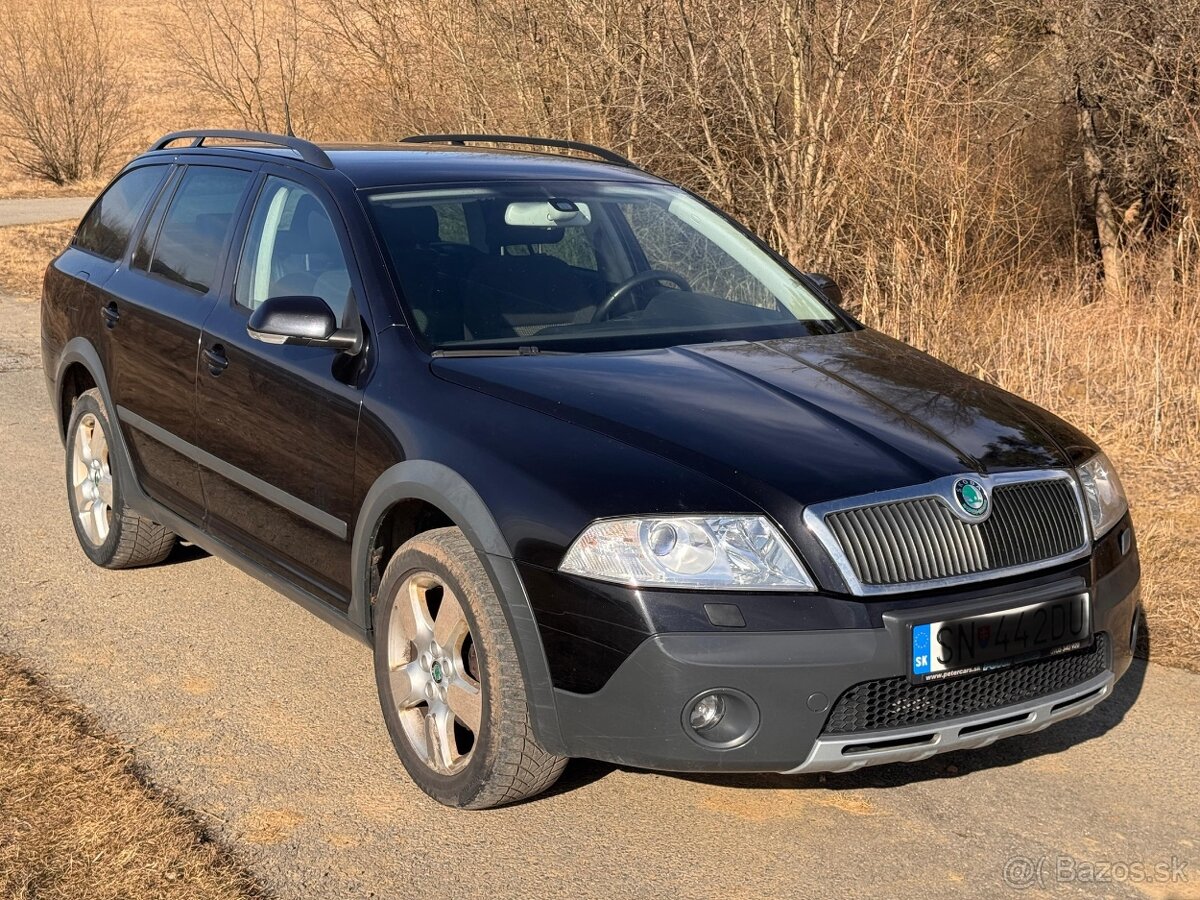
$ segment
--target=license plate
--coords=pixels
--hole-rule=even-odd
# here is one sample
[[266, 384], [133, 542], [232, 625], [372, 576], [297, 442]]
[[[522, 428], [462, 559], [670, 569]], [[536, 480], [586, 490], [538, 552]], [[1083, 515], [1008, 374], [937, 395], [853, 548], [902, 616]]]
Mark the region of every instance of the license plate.
[[1088, 593], [1079, 594], [988, 614], [911, 625], [910, 681], [921, 682], [946, 679], [1006, 666], [1037, 657], [1066, 653], [1090, 645], [1092, 641], [1090, 599]]

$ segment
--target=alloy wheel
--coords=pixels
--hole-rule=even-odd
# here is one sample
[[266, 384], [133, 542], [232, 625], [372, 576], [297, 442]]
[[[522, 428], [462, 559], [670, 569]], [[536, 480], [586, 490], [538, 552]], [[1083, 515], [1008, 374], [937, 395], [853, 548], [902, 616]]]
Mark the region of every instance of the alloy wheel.
[[410, 574], [399, 587], [389, 619], [387, 653], [390, 688], [405, 738], [416, 755], [432, 770], [448, 776], [461, 770], [470, 760], [481, 729], [483, 709], [483, 694], [474, 637], [460, 600], [442, 578], [428, 571]]
[[112, 521], [113, 485], [108, 442], [100, 421], [93, 413], [87, 413], [80, 420], [75, 432], [71, 469], [75, 511], [88, 541], [98, 548], [108, 539]]

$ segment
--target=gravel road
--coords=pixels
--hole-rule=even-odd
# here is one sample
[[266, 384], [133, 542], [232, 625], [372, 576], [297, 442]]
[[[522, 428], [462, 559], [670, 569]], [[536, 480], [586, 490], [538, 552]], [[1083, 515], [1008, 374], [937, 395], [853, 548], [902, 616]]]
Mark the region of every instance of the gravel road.
[[90, 206], [94, 197], [70, 198], [36, 198], [0, 199], [0, 227], [81, 219]]
[[[133, 746], [154, 781], [199, 811], [279, 897], [403, 897], [425, 892], [452, 897], [746, 897], [858, 895], [890, 897], [1008, 896], [1010, 881], [1036, 880], [1067, 895], [1200, 896], [1200, 676], [1140, 663], [1095, 712], [1040, 733], [914, 765], [829, 777], [675, 777], [576, 761], [553, 794], [518, 807], [483, 813], [454, 813], [432, 803], [410, 783], [392, 751], [379, 716], [368, 651], [223, 562], [184, 548], [160, 568], [112, 573], [91, 566], [77, 547], [66, 511], [62, 460], [37, 357], [37, 305], [0, 299], [0, 456], [7, 470], [0, 512], [0, 647], [21, 655], [97, 714], [102, 724]], [[1154, 866], [1170, 882], [1133, 884], [1134, 869], [1086, 867], [1111, 862]]]

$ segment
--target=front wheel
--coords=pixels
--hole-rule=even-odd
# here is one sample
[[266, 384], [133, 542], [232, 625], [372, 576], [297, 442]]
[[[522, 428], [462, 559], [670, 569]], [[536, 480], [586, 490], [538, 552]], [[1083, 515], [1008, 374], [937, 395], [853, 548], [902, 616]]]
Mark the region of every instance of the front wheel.
[[375, 670], [383, 714], [396, 751], [416, 784], [437, 801], [452, 807], [480, 809], [516, 802], [544, 791], [558, 779], [567, 759], [548, 753], [537, 744], [530, 721], [526, 688], [513, 642], [500, 603], [473, 547], [458, 528], [444, 528], [422, 533], [402, 546], [391, 559], [382, 579], [375, 619]]

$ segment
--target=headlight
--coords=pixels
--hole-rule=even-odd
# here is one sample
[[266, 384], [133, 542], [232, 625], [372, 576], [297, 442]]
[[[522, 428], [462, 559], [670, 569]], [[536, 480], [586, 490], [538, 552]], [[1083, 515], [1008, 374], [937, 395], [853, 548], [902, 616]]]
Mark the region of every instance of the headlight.
[[629, 518], [594, 522], [575, 540], [559, 568], [567, 573], [634, 586], [663, 586], [725, 590], [813, 590], [816, 586], [786, 541], [766, 518], [759, 516], [711, 516], [693, 517]]
[[1124, 491], [1115, 469], [1104, 453], [1100, 452], [1078, 467], [1078, 472], [1092, 526], [1093, 536], [1097, 540], [1114, 525], [1127, 512], [1128, 506]]

